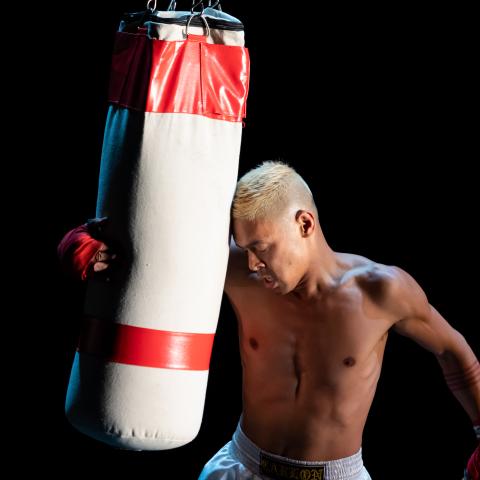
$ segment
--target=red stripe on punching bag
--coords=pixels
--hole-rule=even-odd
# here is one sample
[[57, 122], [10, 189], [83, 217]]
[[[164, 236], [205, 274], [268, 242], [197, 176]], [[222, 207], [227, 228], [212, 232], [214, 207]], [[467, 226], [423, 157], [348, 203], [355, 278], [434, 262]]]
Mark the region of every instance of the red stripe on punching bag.
[[112, 362], [159, 368], [191, 370], [208, 370], [215, 333], [192, 333], [158, 330], [128, 325], [120, 324], [85, 315], [83, 328], [78, 342], [77, 351], [103, 357]]
[[191, 113], [228, 121], [241, 121], [246, 115], [246, 99], [248, 94], [250, 65], [248, 49], [244, 47], [223, 45], [206, 43], [206, 35], [189, 35], [186, 41], [169, 41], [150, 39], [144, 35], [122, 32], [117, 32], [112, 59], [108, 98], [109, 102], [142, 111], [160, 113]]

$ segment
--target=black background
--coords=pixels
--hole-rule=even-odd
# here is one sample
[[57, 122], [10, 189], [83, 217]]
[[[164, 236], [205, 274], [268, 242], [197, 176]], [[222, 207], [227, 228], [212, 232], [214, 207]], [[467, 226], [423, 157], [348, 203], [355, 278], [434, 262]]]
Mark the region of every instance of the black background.
[[[471, 12], [392, 5], [388, 7], [353, 7], [344, 3], [326, 8], [315, 3], [241, 2], [223, 1], [223, 10], [243, 21], [251, 60], [250, 89], [242, 141], [239, 176], [263, 160], [283, 158], [304, 177], [315, 195], [323, 232], [333, 250], [362, 254], [379, 262], [401, 266], [416, 278], [435, 307], [462, 334], [479, 356], [477, 264], [478, 177], [473, 174], [478, 156], [478, 60], [469, 23]], [[70, 2], [36, 12], [37, 32], [31, 32], [30, 47], [23, 56], [36, 89], [26, 90], [23, 100], [35, 117], [36, 127], [19, 147], [32, 149], [39, 155], [31, 165], [31, 178], [40, 193], [30, 207], [31, 223], [42, 232], [32, 273], [23, 277], [32, 295], [17, 307], [23, 312], [33, 305], [37, 313], [30, 317], [28, 336], [36, 346], [19, 380], [29, 392], [26, 409], [34, 428], [26, 430], [25, 468], [64, 473], [154, 476], [158, 478], [196, 479], [205, 462], [231, 438], [241, 411], [241, 375], [236, 320], [228, 299], [224, 296], [213, 350], [203, 422], [199, 435], [189, 445], [171, 451], [133, 452], [116, 450], [79, 433], [64, 419], [64, 400], [82, 312], [85, 285], [69, 280], [60, 272], [55, 249], [65, 232], [95, 215], [99, 165], [107, 107], [106, 97], [113, 40], [122, 12], [143, 10], [146, 1]], [[382, 373], [364, 433], [363, 446], [364, 462], [374, 480], [437, 478], [459, 480], [475, 442], [469, 418], [447, 388], [434, 356], [413, 342], [392, 332], [387, 343]], [[178, 2], [178, 9], [189, 9], [189, 2]], [[168, 2], [159, 2], [158, 9], [165, 9]]]

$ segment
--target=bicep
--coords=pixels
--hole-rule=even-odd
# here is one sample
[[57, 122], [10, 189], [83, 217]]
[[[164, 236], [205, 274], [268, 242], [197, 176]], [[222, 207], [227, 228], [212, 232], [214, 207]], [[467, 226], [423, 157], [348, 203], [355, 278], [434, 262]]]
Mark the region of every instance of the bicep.
[[390, 296], [391, 307], [395, 313], [397, 319], [393, 327], [396, 332], [413, 340], [421, 346], [436, 355], [441, 355], [447, 350], [451, 349], [458, 339], [459, 332], [452, 327], [436, 308], [431, 305], [424, 291], [418, 283], [410, 274], [395, 266], [397, 274], [391, 287]]
[[407, 316], [399, 320], [394, 324], [393, 329], [400, 334], [411, 339], [424, 348], [438, 356], [442, 355], [447, 350], [452, 350], [460, 333], [452, 327], [442, 315], [429, 303], [424, 315], [415, 315]]

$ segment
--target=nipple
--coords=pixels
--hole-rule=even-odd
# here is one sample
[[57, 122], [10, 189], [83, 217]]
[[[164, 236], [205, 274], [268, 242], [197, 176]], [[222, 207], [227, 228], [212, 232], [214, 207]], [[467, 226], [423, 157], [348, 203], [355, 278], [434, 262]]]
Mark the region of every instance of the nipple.
[[352, 366], [356, 363], [354, 358], [350, 356], [347, 356], [343, 361], [343, 363], [347, 366]]

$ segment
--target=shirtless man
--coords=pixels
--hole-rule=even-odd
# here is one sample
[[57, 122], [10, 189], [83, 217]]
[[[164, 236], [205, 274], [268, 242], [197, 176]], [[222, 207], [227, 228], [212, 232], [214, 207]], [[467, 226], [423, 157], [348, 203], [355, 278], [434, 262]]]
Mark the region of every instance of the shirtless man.
[[[294, 169], [282, 162], [266, 161], [245, 174], [238, 182], [232, 206], [230, 254], [224, 289], [237, 316], [243, 379], [243, 411], [232, 439], [205, 464], [198, 480], [257, 479], [282, 479], [367, 480], [371, 478], [362, 461], [362, 434], [380, 375], [384, 350], [390, 328], [410, 338], [435, 355], [444, 374], [447, 385], [468, 414], [479, 439], [480, 419], [480, 364], [463, 336], [449, 324], [429, 302], [424, 292], [414, 278], [400, 267], [382, 264], [360, 255], [333, 251], [327, 243], [321, 229], [316, 206], [308, 185]], [[87, 264], [91, 272], [108, 269], [112, 254], [103, 242], [98, 242], [96, 255]], [[464, 473], [466, 479], [478, 479], [480, 447], [476, 448]]]

